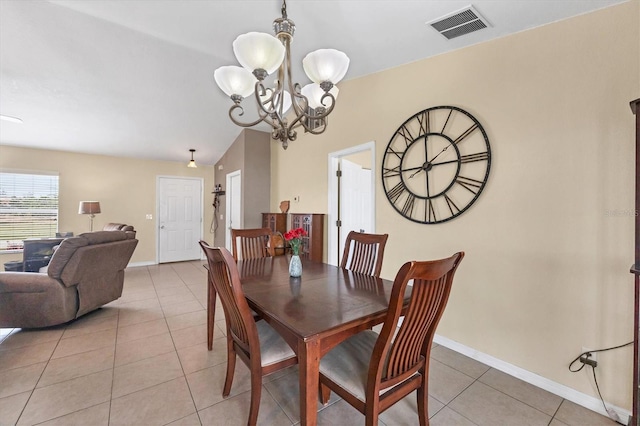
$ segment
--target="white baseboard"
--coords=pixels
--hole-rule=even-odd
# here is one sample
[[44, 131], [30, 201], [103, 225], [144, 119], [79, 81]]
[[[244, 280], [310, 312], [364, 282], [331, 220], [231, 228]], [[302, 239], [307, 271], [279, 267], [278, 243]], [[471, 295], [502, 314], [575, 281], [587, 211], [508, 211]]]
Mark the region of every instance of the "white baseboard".
[[138, 262], [130, 263], [126, 266], [128, 267], [132, 267], [147, 266], [157, 265], [157, 263], [153, 261], [147, 261], [143, 262]]
[[[610, 417], [603, 406], [602, 401], [598, 398], [582, 393], [576, 390], [543, 377], [471, 348], [447, 338], [436, 334], [433, 341], [438, 344], [469, 357], [489, 366], [526, 382], [605, 416]], [[610, 404], [605, 402], [608, 408], [616, 413], [622, 423], [626, 424], [632, 412], [627, 410]]]

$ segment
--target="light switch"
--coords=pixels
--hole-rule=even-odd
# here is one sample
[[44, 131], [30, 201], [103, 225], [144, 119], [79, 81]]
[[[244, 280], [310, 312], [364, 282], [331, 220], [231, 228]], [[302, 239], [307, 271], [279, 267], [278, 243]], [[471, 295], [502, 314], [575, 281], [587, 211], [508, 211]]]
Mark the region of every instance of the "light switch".
[[146, 214], [146, 218], [147, 220], [151, 220], [153, 219], [153, 215], [151, 214]]

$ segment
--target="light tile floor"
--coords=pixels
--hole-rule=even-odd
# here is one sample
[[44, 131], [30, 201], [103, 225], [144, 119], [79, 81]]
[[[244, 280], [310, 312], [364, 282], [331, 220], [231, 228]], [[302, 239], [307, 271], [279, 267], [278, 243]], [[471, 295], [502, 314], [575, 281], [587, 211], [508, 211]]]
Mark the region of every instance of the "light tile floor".
[[[214, 349], [210, 353], [206, 347], [206, 272], [199, 261], [127, 269], [123, 296], [118, 300], [73, 322], [61, 326], [36, 330], [0, 329], [0, 425], [241, 425], [246, 424], [250, 384], [248, 371], [242, 362], [238, 362], [231, 395], [224, 400], [221, 394], [226, 365], [223, 309], [217, 309]], [[430, 369], [429, 398], [430, 425], [549, 425], [554, 426], [617, 425], [609, 419], [443, 347], [434, 345]], [[263, 387], [259, 416], [260, 425], [290, 425], [299, 423], [299, 402], [296, 366], [266, 378]], [[322, 425], [363, 425], [363, 416], [334, 395], [328, 407], [319, 406], [318, 423]], [[381, 415], [381, 425], [417, 425], [415, 394], [406, 398]]]

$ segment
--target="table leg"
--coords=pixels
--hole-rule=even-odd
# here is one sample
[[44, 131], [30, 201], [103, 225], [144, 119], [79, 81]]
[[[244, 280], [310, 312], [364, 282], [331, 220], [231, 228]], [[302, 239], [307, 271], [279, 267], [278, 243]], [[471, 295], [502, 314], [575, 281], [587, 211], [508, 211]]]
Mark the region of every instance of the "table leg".
[[317, 421], [317, 410], [319, 382], [320, 347], [318, 340], [298, 343], [299, 378], [300, 396], [300, 417], [301, 425], [311, 426], [315, 426]]
[[208, 299], [207, 308], [207, 338], [208, 350], [211, 351], [212, 349], [215, 321], [216, 294], [211, 278], [209, 273], [207, 273], [207, 301]]

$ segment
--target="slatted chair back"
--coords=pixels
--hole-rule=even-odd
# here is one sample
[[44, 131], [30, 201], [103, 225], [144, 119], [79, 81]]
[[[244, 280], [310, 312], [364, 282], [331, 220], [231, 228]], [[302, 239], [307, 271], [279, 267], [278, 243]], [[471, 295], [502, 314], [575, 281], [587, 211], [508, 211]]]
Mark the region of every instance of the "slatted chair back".
[[273, 256], [273, 244], [270, 243], [271, 231], [269, 228], [256, 228], [254, 229], [231, 229], [232, 247], [233, 257], [236, 262], [241, 259], [245, 260]]
[[[408, 262], [400, 269], [396, 277], [391, 295], [390, 308], [374, 350], [369, 374], [374, 376], [380, 390], [396, 384], [419, 372], [423, 373], [427, 381], [428, 370], [427, 365], [436, 328], [447, 304], [455, 272], [465, 253], [459, 252], [448, 258], [434, 261]], [[396, 331], [396, 326], [403, 310], [403, 298], [409, 282], [412, 282], [411, 295], [401, 326]]]
[[247, 354], [257, 353], [259, 358], [260, 348], [254, 319], [243, 292], [239, 273], [235, 261], [226, 248], [217, 248], [211, 247], [204, 241], [199, 242], [206, 256], [211, 280], [222, 305], [229, 330], [235, 343]]
[[291, 348], [277, 332], [263, 320], [255, 321], [242, 289], [241, 279], [236, 262], [229, 251], [225, 248], [212, 248], [204, 241], [199, 242], [207, 258], [210, 280], [219, 296], [225, 313], [227, 330], [227, 370], [222, 394], [224, 398], [230, 394], [235, 370], [236, 355], [251, 369], [251, 393], [247, 425], [253, 425], [257, 424], [260, 401], [261, 397], [262, 377], [297, 364], [297, 357]]
[[[397, 273], [391, 293], [388, 312], [379, 335], [370, 330], [366, 330], [340, 343], [322, 358], [320, 367], [321, 401], [326, 404], [332, 390], [365, 415], [365, 425], [377, 425], [378, 415], [412, 392], [416, 390], [419, 424], [423, 426], [428, 425], [428, 382], [430, 351], [436, 328], [447, 303], [456, 269], [465, 255], [462, 251], [446, 259], [421, 262], [416, 261], [405, 263]], [[397, 326], [401, 316], [405, 316], [401, 325]]]
[[381, 270], [386, 242], [388, 238], [388, 234], [370, 234], [352, 231], [347, 235], [342, 259], [340, 267], [371, 276], [379, 277]]

